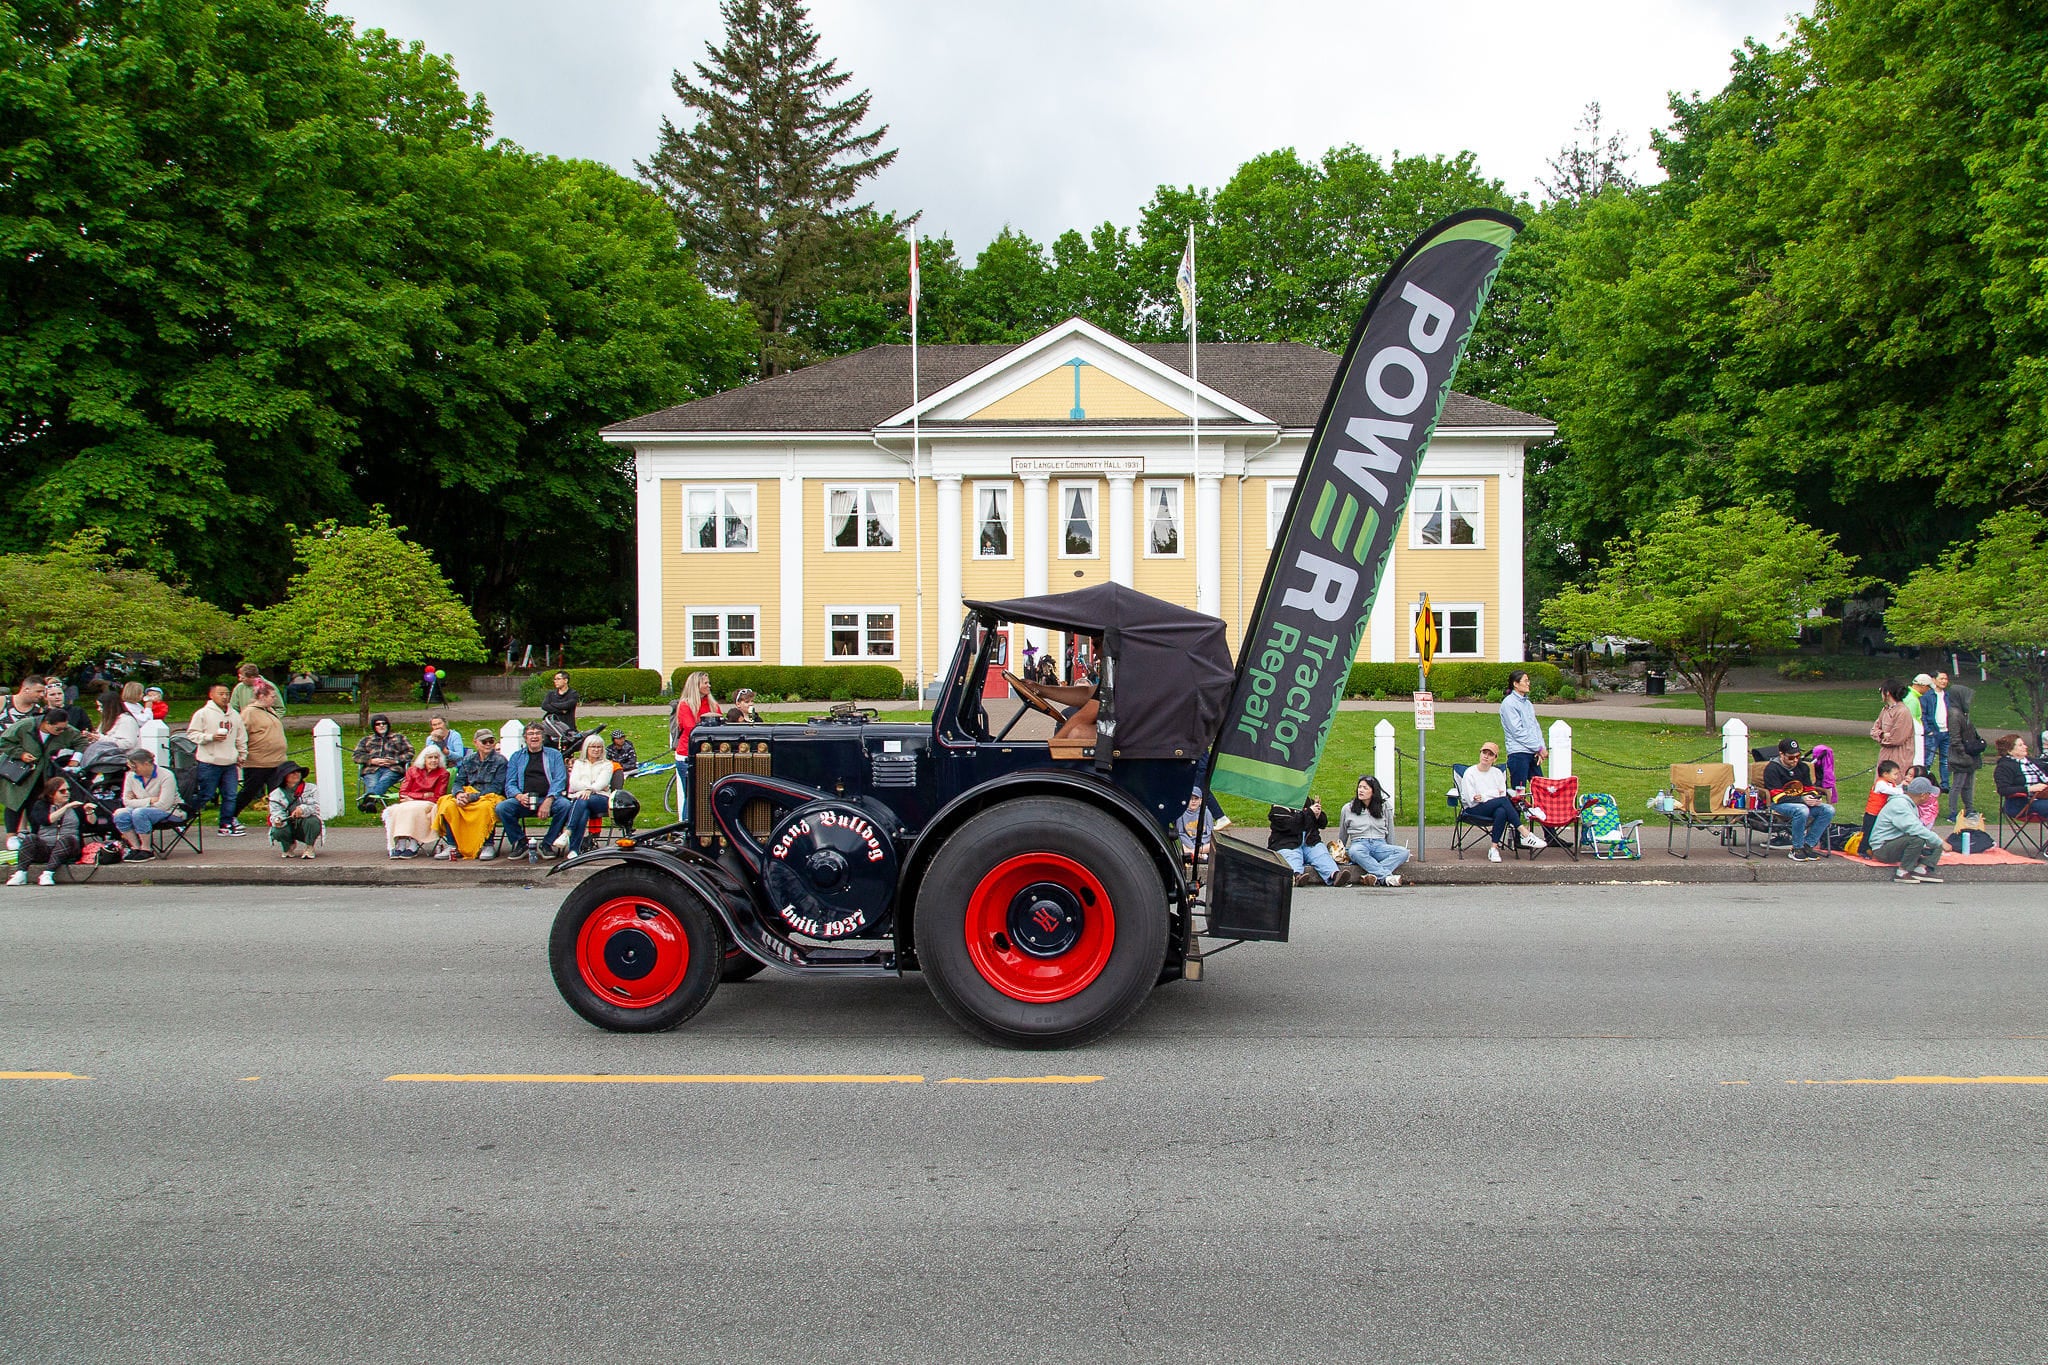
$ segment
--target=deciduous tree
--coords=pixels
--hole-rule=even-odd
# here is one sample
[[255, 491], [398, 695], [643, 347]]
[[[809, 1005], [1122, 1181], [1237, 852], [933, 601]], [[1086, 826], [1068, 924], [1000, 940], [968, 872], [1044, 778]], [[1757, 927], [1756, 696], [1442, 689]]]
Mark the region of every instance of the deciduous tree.
[[2048, 726], [2048, 517], [2031, 509], [2011, 508], [1985, 519], [1975, 540], [1950, 546], [1937, 563], [1916, 570], [1897, 590], [1884, 620], [1890, 638], [1909, 645], [1958, 647], [1982, 652], [1993, 666], [2016, 707], [2030, 717], [2030, 733], [2037, 736]]
[[203, 655], [232, 649], [240, 636], [235, 623], [224, 611], [107, 552], [104, 535], [90, 529], [41, 554], [0, 554], [0, 676], [15, 677], [21, 668], [43, 663], [59, 669], [116, 653], [137, 653], [169, 661], [196, 662]]

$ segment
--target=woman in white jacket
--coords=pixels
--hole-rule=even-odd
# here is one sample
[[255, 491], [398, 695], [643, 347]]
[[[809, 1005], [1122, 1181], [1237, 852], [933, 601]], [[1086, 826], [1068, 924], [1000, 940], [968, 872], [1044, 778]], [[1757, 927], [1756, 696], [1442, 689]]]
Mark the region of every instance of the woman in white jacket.
[[608, 812], [613, 778], [617, 766], [606, 755], [605, 741], [602, 734], [592, 734], [584, 743], [568, 774], [566, 792], [570, 805], [566, 835], [571, 856], [581, 852], [589, 821]]

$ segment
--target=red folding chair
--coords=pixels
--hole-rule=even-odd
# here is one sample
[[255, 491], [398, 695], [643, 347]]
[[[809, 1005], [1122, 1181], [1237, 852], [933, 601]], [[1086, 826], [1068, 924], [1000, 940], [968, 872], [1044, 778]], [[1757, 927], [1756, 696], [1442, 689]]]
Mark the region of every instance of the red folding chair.
[[1579, 856], [1581, 835], [1578, 805], [1578, 778], [1574, 777], [1553, 778], [1537, 776], [1530, 779], [1528, 793], [1528, 807], [1540, 820], [1539, 827], [1546, 846], [1562, 849], [1575, 861]]

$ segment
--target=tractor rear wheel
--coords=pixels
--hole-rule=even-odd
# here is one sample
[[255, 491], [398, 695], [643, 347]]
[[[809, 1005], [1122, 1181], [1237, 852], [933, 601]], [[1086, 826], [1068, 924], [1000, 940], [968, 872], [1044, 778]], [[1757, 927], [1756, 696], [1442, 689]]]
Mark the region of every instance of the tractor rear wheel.
[[677, 1027], [698, 1012], [714, 993], [725, 965], [725, 939], [715, 915], [693, 892], [673, 879], [646, 867], [623, 865], [596, 872], [574, 887], [558, 912], [551, 935], [549, 956], [555, 982], [566, 1003], [587, 1021], [614, 1032], [653, 1032]]
[[973, 817], [945, 840], [924, 878], [915, 907], [914, 939], [920, 965], [938, 1002], [964, 1029], [991, 1043], [1011, 1047], [1054, 1048], [1084, 1045], [1115, 1031], [1137, 1011], [1160, 976], [1168, 944], [1171, 914], [1157, 864], [1125, 827], [1096, 808], [1064, 797], [1032, 797], [1003, 802]]

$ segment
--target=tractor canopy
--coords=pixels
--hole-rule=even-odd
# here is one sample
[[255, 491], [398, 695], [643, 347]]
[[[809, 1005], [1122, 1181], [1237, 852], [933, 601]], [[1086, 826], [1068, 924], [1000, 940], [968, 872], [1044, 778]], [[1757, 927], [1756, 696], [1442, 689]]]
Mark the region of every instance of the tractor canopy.
[[1101, 638], [1104, 655], [1112, 662], [1103, 677], [1114, 680], [1113, 695], [1101, 699], [1116, 718], [1115, 752], [1125, 759], [1168, 759], [1207, 755], [1232, 688], [1234, 675], [1223, 621], [1113, 583], [1045, 596], [965, 604], [970, 610], [1009, 622]]

